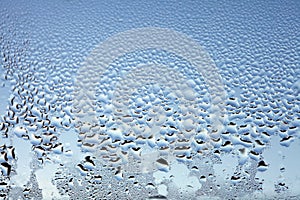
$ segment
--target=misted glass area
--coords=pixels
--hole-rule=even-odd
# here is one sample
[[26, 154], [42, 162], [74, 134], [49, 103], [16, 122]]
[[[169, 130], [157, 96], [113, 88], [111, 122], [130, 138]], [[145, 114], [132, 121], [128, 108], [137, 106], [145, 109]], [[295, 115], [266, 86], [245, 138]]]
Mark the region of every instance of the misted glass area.
[[199, 1], [107, 1], [55, 0], [51, 1], [25, 0], [1, 0], [0, 6], [0, 199], [171, 199], [300, 199], [300, 26], [300, 0], [249, 1], [209, 0]]

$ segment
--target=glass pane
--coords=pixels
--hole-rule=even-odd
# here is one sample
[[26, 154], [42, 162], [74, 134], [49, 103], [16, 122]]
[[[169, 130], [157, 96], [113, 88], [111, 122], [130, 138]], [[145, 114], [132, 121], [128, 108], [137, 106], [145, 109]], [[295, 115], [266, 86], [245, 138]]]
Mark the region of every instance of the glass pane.
[[300, 160], [298, 156], [300, 149], [300, 1], [294, 0], [254, 1], [207, 1], [105, 1], [55, 0], [51, 1], [25, 0], [2, 0], [0, 10], [0, 193], [1, 199], [229, 199], [300, 199]]

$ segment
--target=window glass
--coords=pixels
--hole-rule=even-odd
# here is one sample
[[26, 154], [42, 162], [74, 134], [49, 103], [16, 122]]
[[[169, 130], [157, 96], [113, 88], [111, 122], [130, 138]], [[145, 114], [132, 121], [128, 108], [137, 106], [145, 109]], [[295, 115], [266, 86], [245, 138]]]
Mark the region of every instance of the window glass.
[[27, 0], [1, 0], [0, 12], [0, 199], [254, 199], [300, 199], [300, 161], [299, 157], [300, 145], [300, 0], [248, 1], [209, 0], [199, 1], [105, 1], [57, 0], [49, 1]]

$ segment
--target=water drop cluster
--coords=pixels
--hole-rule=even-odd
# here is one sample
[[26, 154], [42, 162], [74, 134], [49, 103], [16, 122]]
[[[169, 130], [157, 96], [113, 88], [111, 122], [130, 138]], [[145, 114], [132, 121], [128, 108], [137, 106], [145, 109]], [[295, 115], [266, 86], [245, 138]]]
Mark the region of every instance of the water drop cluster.
[[[297, 165], [297, 157], [300, 129], [300, 69], [299, 65], [300, 49], [299, 3], [295, 1], [284, 1], [262, 2], [245, 0], [239, 2], [217, 1], [157, 3], [151, 1], [137, 2], [105, 2], [89, 1], [39, 2], [35, 0], [15, 3], [3, 0], [0, 10], [0, 198], [23, 199], [79, 199], [190, 199], [202, 197], [233, 199], [248, 198], [268, 199], [281, 198], [299, 198], [298, 173], [293, 167]], [[149, 48], [120, 55], [107, 66], [100, 66], [80, 74], [82, 67], [93, 60], [87, 60], [98, 45], [118, 33], [144, 27], [162, 27], [187, 34], [207, 52], [216, 67], [216, 71], [205, 70], [206, 74], [200, 73], [189, 60], [165, 49]], [[210, 87], [214, 82], [210, 75], [216, 72], [222, 77], [222, 84], [214, 84], [223, 88], [225, 97], [218, 99]], [[92, 88], [95, 93], [85, 90], [80, 110], [77, 103], [78, 77], [88, 89]], [[265, 155], [267, 151], [272, 151], [275, 145], [274, 155], [279, 155], [278, 162]], [[46, 180], [38, 174], [49, 174], [47, 166], [52, 166], [52, 179]], [[225, 109], [216, 116], [216, 105], [221, 105]], [[49, 196], [45, 182], [55, 191]], [[281, 155], [287, 149], [295, 149], [294, 153]], [[216, 126], [213, 122], [221, 116], [223, 121]], [[95, 77], [97, 70], [101, 69], [101, 77]], [[23, 176], [22, 168], [31, 170]], [[290, 164], [286, 157], [296, 158]], [[275, 173], [271, 181], [268, 173]], [[182, 45], [182, 49], [193, 48]], [[24, 152], [25, 146], [31, 152]]]

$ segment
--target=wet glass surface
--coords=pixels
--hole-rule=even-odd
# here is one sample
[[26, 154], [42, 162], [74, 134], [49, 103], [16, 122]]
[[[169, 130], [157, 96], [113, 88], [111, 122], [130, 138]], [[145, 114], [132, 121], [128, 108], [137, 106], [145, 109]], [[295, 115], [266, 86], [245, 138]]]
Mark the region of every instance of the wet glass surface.
[[300, 2], [296, 0], [254, 1], [172, 1], [166, 2], [144, 1], [87, 1], [71, 0], [42, 2], [37, 0], [23, 1], [1, 0], [0, 12], [0, 199], [254, 199], [300, 199], [300, 161], [299, 157], [300, 145]]

